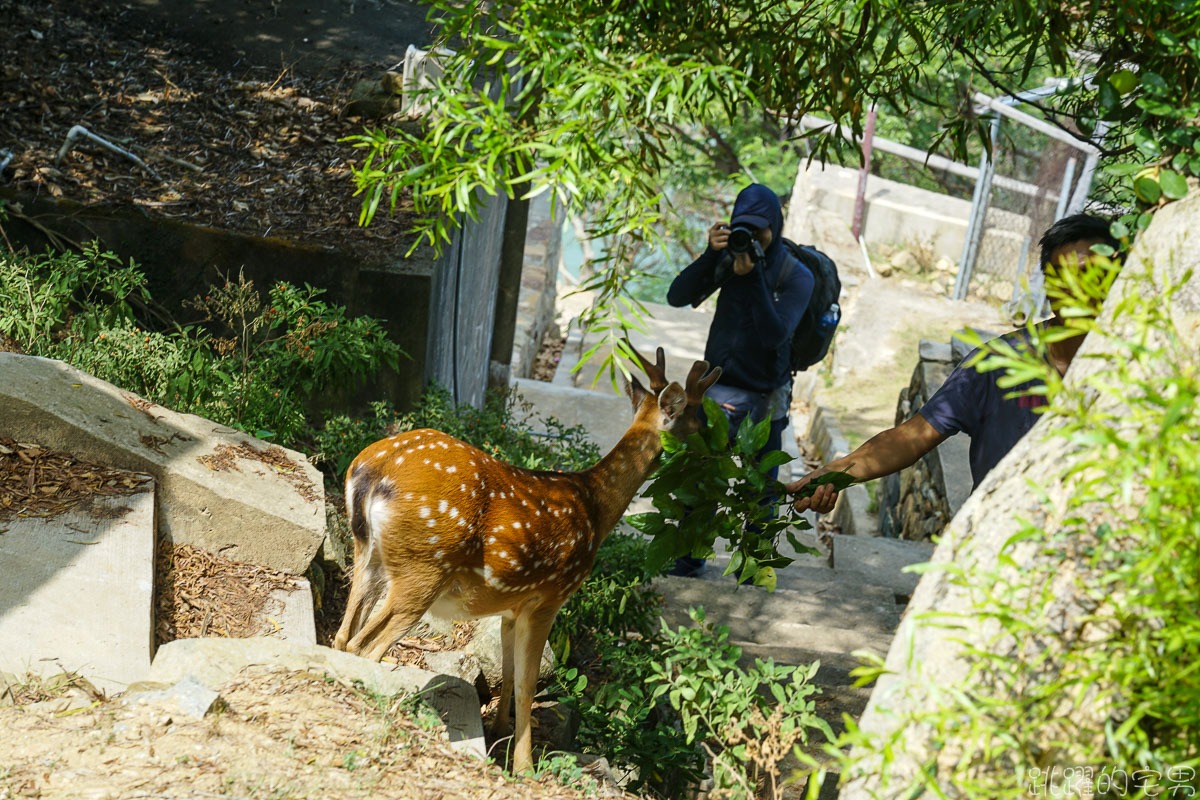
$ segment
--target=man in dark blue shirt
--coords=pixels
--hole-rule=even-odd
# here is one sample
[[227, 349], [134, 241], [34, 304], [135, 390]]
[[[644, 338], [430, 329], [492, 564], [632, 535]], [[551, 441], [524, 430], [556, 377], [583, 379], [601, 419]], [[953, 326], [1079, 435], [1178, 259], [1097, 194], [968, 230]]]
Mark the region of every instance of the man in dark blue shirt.
[[[1005, 373], [1001, 370], [979, 372], [971, 362], [978, 351], [973, 351], [917, 413], [900, 425], [877, 434], [847, 456], [835, 460], [788, 485], [787, 492], [794, 493], [826, 471], [844, 471], [863, 482], [905, 469], [953, 434], [962, 431], [971, 436], [969, 459], [974, 486], [978, 486], [985, 476], [1038, 420], [1037, 407], [1046, 401], [1040, 395], [1008, 396], [1029, 389], [1033, 383], [1007, 389], [998, 388], [995, 381]], [[1041, 238], [1042, 269], [1074, 268], [1092, 255], [1091, 246], [1103, 243], [1116, 249], [1117, 243], [1109, 232], [1109, 221], [1080, 213], [1057, 221]], [[1048, 344], [1048, 358], [1061, 375], [1066, 372], [1085, 336], [1081, 335]], [[818, 487], [811, 498], [800, 498], [793, 503], [798, 511], [812, 508], [821, 514], [830, 512], [838, 497], [831, 484]], [[1027, 344], [1026, 333], [1019, 331], [1002, 337], [1017, 347]], [[1044, 324], [1050, 326], [1063, 325], [1056, 306], [1053, 317]]]
[[[752, 184], [738, 193], [729, 225], [718, 222], [709, 229], [707, 250], [675, 278], [666, 296], [671, 306], [697, 305], [719, 289], [715, 312], [706, 343], [705, 360], [723, 370], [718, 382], [706, 394], [719, 404], [729, 417], [731, 438], [747, 414], [756, 422], [771, 416], [770, 436], [763, 450], [781, 450], [782, 432], [786, 426], [791, 397], [790, 347], [793, 333], [808, 305], [815, 285], [812, 272], [789, 253], [782, 241], [783, 212], [777, 194], [764, 185]], [[729, 249], [730, 228], [740, 226], [752, 228], [758, 248], [733, 255]], [[704, 561], [688, 558], [677, 563], [675, 574], [695, 574]], [[780, 285], [779, 276], [788, 262], [792, 265]]]

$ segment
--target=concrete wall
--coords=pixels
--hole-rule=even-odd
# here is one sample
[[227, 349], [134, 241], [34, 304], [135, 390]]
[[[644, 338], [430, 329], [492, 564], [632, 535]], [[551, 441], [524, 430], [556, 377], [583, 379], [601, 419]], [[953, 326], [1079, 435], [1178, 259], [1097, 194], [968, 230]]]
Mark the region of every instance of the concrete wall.
[[[957, 198], [871, 175], [868, 180], [864, 213], [863, 235], [867, 244], [901, 245], [914, 240], [929, 241], [937, 255], [943, 255], [957, 263], [961, 254], [971, 207], [970, 201]], [[858, 170], [815, 161], [801, 162], [791, 200], [795, 208], [813, 208], [828, 212], [844, 223], [847, 228], [851, 225], [858, 182]], [[1029, 228], [1029, 219], [1021, 215], [990, 208], [988, 216], [988, 229], [981, 246], [985, 251], [997, 253], [996, 263], [1009, 256], [1016, 262], [1024, 234]], [[793, 222], [789, 213], [789, 229], [804, 229], [798, 220]]]

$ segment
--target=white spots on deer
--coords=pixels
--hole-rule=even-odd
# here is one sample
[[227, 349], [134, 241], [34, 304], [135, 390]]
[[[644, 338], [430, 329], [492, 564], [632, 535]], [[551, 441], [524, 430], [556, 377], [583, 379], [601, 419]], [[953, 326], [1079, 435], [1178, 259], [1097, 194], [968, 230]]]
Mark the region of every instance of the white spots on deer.
[[499, 555], [499, 557], [503, 559], [507, 559], [508, 555], [507, 551], [500, 551], [498, 555]]
[[473, 460], [469, 460], [469, 464], [473, 467], [476, 466], [476, 462]]
[[440, 550], [434, 554], [435, 559], [440, 561], [444, 559], [444, 551]]
[[424, 463], [425, 465], [429, 465], [431, 463], [430, 459], [424, 459]]
[[[402, 464], [404, 460], [403, 456], [398, 456], [400, 457], [397, 457], [395, 462], [398, 466]], [[384, 454], [381, 451], [380, 455]]]
[[431, 508], [423, 506], [419, 508], [418, 513], [421, 518], [427, 518], [431, 516]]
[[449, 513], [449, 517], [452, 519], [458, 518], [459, 514], [457, 507], [451, 507]]
[[437, 535], [433, 535], [429, 537], [429, 542], [430, 544], [434, 544], [438, 542], [441, 536]]
[[496, 536], [489, 536], [487, 540], [488, 545], [489, 544], [495, 544], [496, 540]]
[[432, 466], [436, 470], [441, 471], [442, 468], [440, 462], [434, 462]]
[[493, 491], [489, 491], [488, 497], [490, 498], [494, 498], [495, 496], [495, 492]]
[[512, 524], [512, 528], [520, 530], [523, 526], [521, 522], [513, 522]]
[[434, 528], [437, 524], [437, 520], [435, 519], [430, 519], [427, 523], [427, 527]]
[[457, 471], [457, 467], [453, 465], [451, 465], [446, 467], [446, 472], [450, 474], [456, 473]]
[[404, 493], [403, 498], [406, 501], [411, 501], [415, 495], [411, 492], [408, 492]]
[[448, 502], [444, 499], [440, 499], [438, 505], [438, 513], [445, 513], [448, 507]]
[[393, 448], [399, 447], [400, 442], [393, 442], [392, 447], [393, 445]]
[[[475, 472], [474, 473], [474, 480], [478, 480], [480, 479], [480, 475], [478, 471], [477, 471]], [[473, 461], [472, 464], [474, 463]]]

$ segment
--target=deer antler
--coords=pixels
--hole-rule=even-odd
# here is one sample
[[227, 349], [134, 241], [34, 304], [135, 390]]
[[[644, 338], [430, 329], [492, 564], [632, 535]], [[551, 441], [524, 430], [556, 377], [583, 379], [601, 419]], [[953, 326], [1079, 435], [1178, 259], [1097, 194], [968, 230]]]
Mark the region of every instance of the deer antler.
[[657, 397], [668, 384], [665, 374], [665, 354], [662, 347], [658, 347], [656, 351], [656, 363], [652, 364], [633, 347], [630, 341], [626, 338], [623, 342], [637, 360], [649, 379], [651, 392]]
[[685, 387], [688, 406], [700, 406], [705, 393], [718, 379], [722, 372], [721, 366], [715, 367], [706, 376], [709, 366], [707, 361], [695, 361], [688, 375]]

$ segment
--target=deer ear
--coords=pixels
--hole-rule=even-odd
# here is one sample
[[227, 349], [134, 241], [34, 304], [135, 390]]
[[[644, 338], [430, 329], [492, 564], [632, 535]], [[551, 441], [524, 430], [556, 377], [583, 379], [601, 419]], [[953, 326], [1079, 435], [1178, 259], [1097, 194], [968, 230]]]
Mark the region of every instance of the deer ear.
[[640, 383], [637, 377], [631, 375], [629, 379], [624, 381], [625, 392], [630, 399], [635, 413], [649, 393]]
[[672, 422], [676, 419], [686, 410], [687, 404], [686, 392], [677, 382], [673, 382], [661, 391], [658, 399], [659, 407], [666, 421]]

